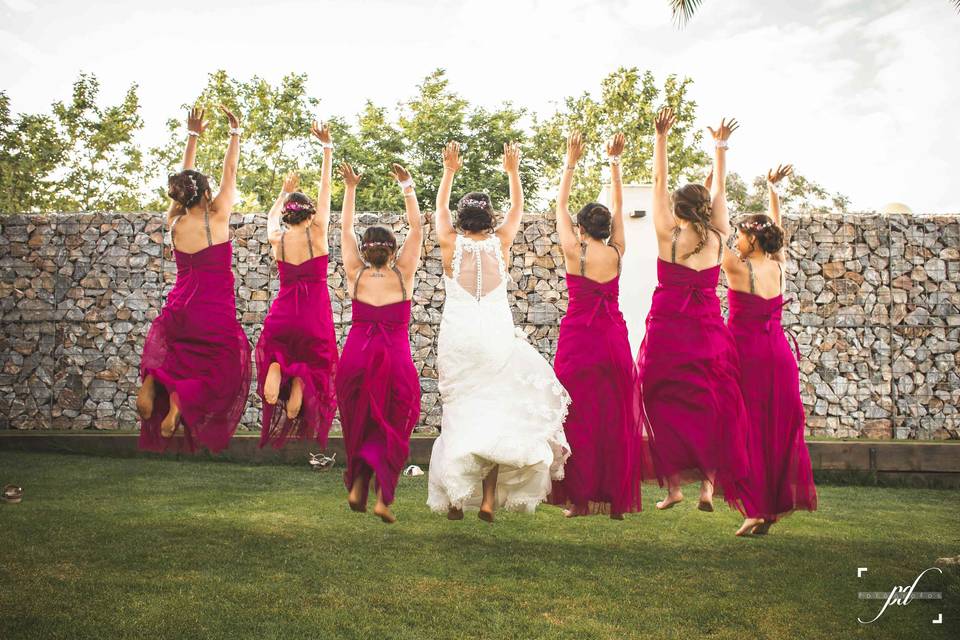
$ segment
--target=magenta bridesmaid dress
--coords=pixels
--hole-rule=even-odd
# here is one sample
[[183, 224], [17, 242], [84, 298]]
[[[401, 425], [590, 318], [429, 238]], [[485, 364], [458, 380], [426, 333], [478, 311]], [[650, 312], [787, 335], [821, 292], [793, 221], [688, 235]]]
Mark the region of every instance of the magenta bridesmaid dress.
[[[619, 263], [618, 275], [611, 280], [603, 283], [568, 272], [566, 276], [569, 298], [568, 309], [560, 324], [559, 337], [554, 366], [557, 377], [572, 398], [564, 426], [564, 431], [572, 453], [566, 464], [564, 478], [553, 483], [548, 502], [568, 507], [580, 514], [622, 514], [641, 510], [641, 484], [645, 474], [653, 477], [644, 437], [636, 370], [628, 340], [628, 331], [619, 307]], [[580, 274], [585, 270], [585, 245], [580, 256]]]
[[[236, 317], [231, 241], [213, 245], [208, 217], [205, 213], [208, 247], [190, 255], [176, 249], [174, 238], [175, 218], [170, 233], [177, 269], [176, 281], [160, 314], [153, 322], [145, 341], [140, 369], [141, 380], [152, 374], [157, 384], [153, 412], [150, 419], [141, 421], [139, 448], [153, 451], [177, 450], [193, 452], [201, 445], [216, 453], [227, 446], [238, 425], [246, 404], [251, 375], [250, 344]], [[181, 425], [174, 437], [167, 440], [160, 435], [160, 424], [169, 410], [169, 393], [178, 393], [181, 409]]]
[[745, 516], [773, 522], [797, 510], [816, 510], [817, 497], [809, 454], [804, 438], [805, 414], [801, 398], [797, 361], [781, 323], [782, 309], [785, 304], [782, 294], [768, 300], [755, 294], [753, 267], [747, 260], [750, 279], [750, 293], [728, 289], [729, 313], [728, 325], [734, 337], [743, 367], [740, 376], [740, 384], [749, 418], [747, 441], [750, 460], [750, 470], [743, 496]]
[[746, 449], [747, 416], [739, 383], [739, 359], [731, 333], [724, 324], [716, 288], [719, 282], [720, 264], [698, 271], [675, 262], [677, 232], [673, 237], [672, 262], [657, 259], [658, 281], [646, 322], [646, 332], [638, 353], [637, 362], [643, 415], [653, 433], [653, 455], [656, 471], [662, 485], [673, 474], [682, 484], [714, 476], [714, 490], [740, 511], [741, 484], [747, 477], [749, 462]]
[[[314, 256], [310, 235], [310, 227], [306, 226], [306, 234], [310, 259], [297, 265], [284, 261], [284, 234], [280, 240], [280, 258], [277, 263], [280, 280], [280, 289], [267, 315], [255, 352], [257, 372], [257, 392], [262, 400], [265, 380], [270, 366], [273, 362], [279, 363], [282, 373], [279, 400], [275, 405], [262, 402], [262, 420], [260, 448], [270, 444], [276, 448], [282, 447], [289, 438], [315, 440], [320, 447], [325, 447], [336, 409], [335, 375], [338, 357], [337, 346], [327, 279], [329, 255]], [[302, 381], [303, 399], [299, 414], [293, 419], [287, 418], [286, 405], [294, 377]]]
[[[409, 452], [409, 440], [420, 416], [421, 391], [418, 372], [413, 362], [409, 337], [411, 302], [404, 289], [403, 300], [388, 305], [376, 306], [357, 300], [355, 286], [352, 307], [352, 324], [342, 352], [336, 383], [336, 389], [347, 461], [344, 479], [348, 491], [359, 473], [372, 471], [382, 491], [384, 503], [388, 505], [393, 502], [398, 481]], [[402, 278], [398, 270], [394, 268], [398, 278]]]

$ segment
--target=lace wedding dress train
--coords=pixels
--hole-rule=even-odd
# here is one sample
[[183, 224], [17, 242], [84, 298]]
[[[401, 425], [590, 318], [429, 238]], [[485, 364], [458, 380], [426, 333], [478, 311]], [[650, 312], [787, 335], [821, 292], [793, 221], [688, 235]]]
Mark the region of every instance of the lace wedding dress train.
[[480, 241], [457, 235], [451, 278], [444, 275], [446, 298], [438, 339], [438, 368], [442, 410], [441, 434], [433, 446], [429, 471], [428, 506], [439, 513], [451, 508], [479, 508], [483, 478], [498, 464], [496, 507], [532, 513], [550, 492], [552, 480], [562, 479], [564, 465], [570, 452], [563, 427], [570, 398], [547, 361], [526, 341], [525, 334], [514, 326], [506, 292], [507, 274], [499, 240], [495, 235]]

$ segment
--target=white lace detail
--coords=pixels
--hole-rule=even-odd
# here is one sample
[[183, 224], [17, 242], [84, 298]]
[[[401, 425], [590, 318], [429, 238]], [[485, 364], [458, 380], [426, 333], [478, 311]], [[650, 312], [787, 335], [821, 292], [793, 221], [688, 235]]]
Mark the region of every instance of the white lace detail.
[[[478, 508], [482, 480], [496, 465], [500, 467], [497, 495], [498, 507], [531, 513], [551, 490], [551, 480], [561, 480], [570, 451], [563, 429], [570, 398], [547, 361], [530, 344], [524, 331], [513, 324], [505, 283], [507, 275], [498, 238], [494, 237], [479, 241], [458, 237], [453, 264], [454, 278], [445, 278], [447, 295], [439, 332], [437, 361], [442, 408], [442, 430], [434, 445], [429, 472], [428, 506], [439, 513], [451, 508]], [[476, 255], [495, 255], [502, 282], [480, 298], [456, 281], [461, 269], [469, 268], [462, 261], [463, 251]], [[496, 277], [492, 261], [487, 258], [487, 277]]]
[[474, 240], [468, 237], [458, 234], [456, 238], [453, 258], [451, 267], [452, 279], [459, 282], [463, 263], [463, 255], [464, 251], [472, 254], [475, 262], [475, 286], [473, 295], [475, 299], [480, 300], [484, 294], [484, 287], [482, 258], [485, 253], [495, 258], [497, 269], [501, 282], [507, 281], [507, 272], [503, 257], [502, 248], [499, 239], [493, 234], [482, 240]]

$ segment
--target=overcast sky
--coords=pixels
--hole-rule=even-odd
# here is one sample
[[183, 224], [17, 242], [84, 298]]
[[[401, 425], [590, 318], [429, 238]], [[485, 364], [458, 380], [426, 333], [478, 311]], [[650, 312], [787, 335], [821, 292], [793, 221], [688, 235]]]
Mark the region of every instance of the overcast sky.
[[311, 93], [321, 99], [319, 115], [356, 113], [367, 98], [388, 106], [410, 96], [421, 79], [437, 66], [446, 68], [454, 89], [474, 103], [493, 106], [505, 99], [547, 115], [563, 96], [598, 90], [600, 79], [620, 65], [652, 70], [660, 81], [670, 72], [690, 76], [704, 127], [723, 115], [735, 115], [743, 124], [731, 143], [730, 167], [749, 179], [779, 161], [793, 162], [800, 172], [851, 197], [855, 209], [876, 209], [891, 201], [903, 201], [918, 212], [960, 212], [958, 152], [960, 137], [960, 17], [949, 0], [706, 0], [690, 25], [680, 32], [671, 23], [667, 0], [467, 0], [430, 2], [423, 0], [306, 1], [107, 2], [0, 0], [0, 88], [9, 94], [15, 111], [46, 111], [53, 100], [66, 99], [79, 71], [93, 72], [100, 79], [105, 100], [117, 101], [133, 81], [139, 84], [145, 122], [144, 144], [164, 139], [164, 122], [203, 88], [207, 73], [221, 67], [240, 79], [258, 74], [274, 82], [290, 71], [309, 73]]

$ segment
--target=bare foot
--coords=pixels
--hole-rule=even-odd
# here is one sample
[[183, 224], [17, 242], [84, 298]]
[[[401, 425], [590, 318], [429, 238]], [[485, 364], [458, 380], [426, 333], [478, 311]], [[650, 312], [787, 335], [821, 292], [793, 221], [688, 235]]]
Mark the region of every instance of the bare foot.
[[369, 478], [359, 474], [355, 479], [348, 494], [348, 503], [352, 511], [359, 512], [366, 512], [367, 508], [366, 505], [368, 493], [369, 482]]
[[494, 523], [494, 517], [493, 508], [489, 507], [481, 506], [478, 515], [479, 519], [485, 522], [490, 523]]
[[279, 398], [279, 393], [282, 376], [281, 369], [279, 363], [275, 362], [270, 365], [264, 384], [264, 400], [271, 405], [275, 405]]
[[580, 514], [575, 511], [576, 510], [570, 509], [564, 509], [563, 511], [563, 515], [565, 518], [569, 518], [578, 517]]
[[713, 497], [713, 483], [709, 480], [703, 480], [701, 483], [700, 497], [698, 503], [698, 509], [705, 512], [714, 512]]
[[293, 420], [299, 415], [301, 409], [303, 397], [303, 388], [302, 381], [299, 377], [295, 377], [292, 382], [289, 398], [286, 404], [286, 412], [288, 419]]
[[170, 407], [167, 414], [161, 423], [160, 428], [160, 433], [161, 437], [168, 439], [172, 438], [176, 431], [179, 425], [181, 416], [179, 405], [179, 399], [175, 393], [170, 395]]
[[156, 392], [155, 385], [155, 381], [153, 375], [148, 375], [144, 380], [138, 392], [136, 400], [136, 407], [138, 413], [142, 420], [147, 420], [152, 416]]
[[762, 521], [762, 523], [758, 525], [754, 528], [752, 533], [755, 535], [765, 535], [769, 533], [770, 529], [774, 523], [773, 521]]
[[448, 508], [447, 519], [450, 520], [461, 520], [464, 518], [464, 514], [462, 510], [451, 506]]
[[681, 492], [677, 491], [676, 493], [668, 493], [668, 496], [663, 500], [656, 503], [656, 509], [663, 510], [671, 508], [683, 500], [683, 496]]
[[624, 514], [620, 513], [610, 513], [610, 518], [614, 520], [622, 521], [625, 519]]
[[391, 524], [395, 523], [397, 519], [388, 506], [379, 498], [373, 510], [373, 513], [380, 518], [384, 523]]
[[735, 536], [743, 536], [751, 532], [759, 525], [763, 524], [763, 519], [757, 518], [746, 518], [740, 528], [736, 531]]

